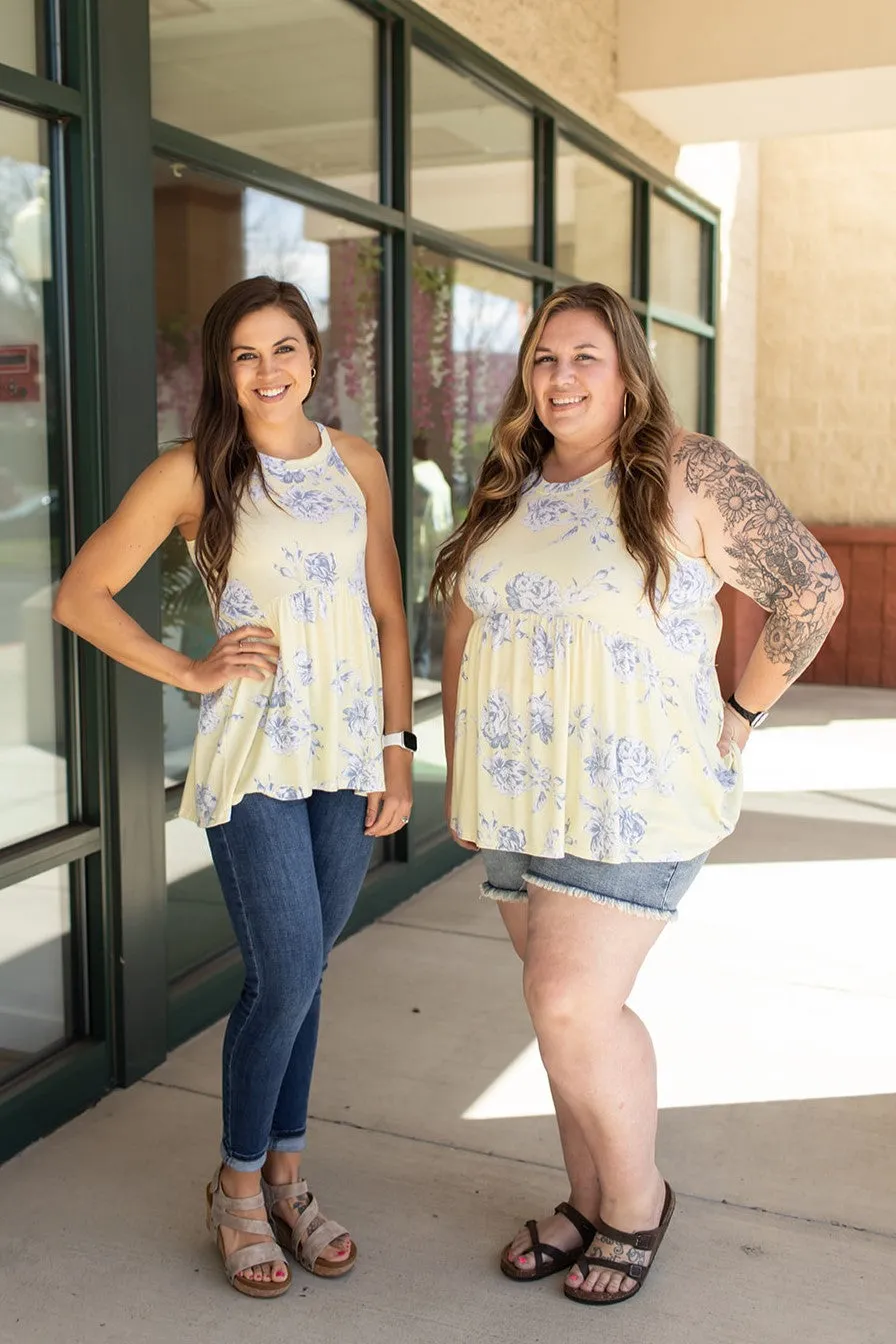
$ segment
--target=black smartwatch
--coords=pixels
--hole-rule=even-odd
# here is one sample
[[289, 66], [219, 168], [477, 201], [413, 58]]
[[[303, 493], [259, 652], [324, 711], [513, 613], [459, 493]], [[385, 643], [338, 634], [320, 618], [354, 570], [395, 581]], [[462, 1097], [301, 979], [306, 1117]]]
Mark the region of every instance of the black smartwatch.
[[398, 746], [413, 753], [417, 751], [417, 738], [413, 732], [405, 731], [391, 733], [383, 735], [382, 742], [382, 747]]
[[767, 718], [769, 711], [762, 711], [752, 712], [741, 706], [732, 692], [726, 703], [753, 728], [759, 727]]

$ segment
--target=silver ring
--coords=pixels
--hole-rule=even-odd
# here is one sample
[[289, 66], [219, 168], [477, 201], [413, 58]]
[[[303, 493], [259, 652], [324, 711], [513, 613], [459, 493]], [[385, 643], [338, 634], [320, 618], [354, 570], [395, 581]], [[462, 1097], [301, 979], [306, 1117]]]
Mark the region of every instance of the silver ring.
[[244, 642], [244, 638], [242, 636], [238, 641], [238, 647], [241, 649], [243, 646]]
[[410, 817], [409, 816], [405, 816], [400, 819], [401, 820], [403, 824], [408, 824], [410, 819]]

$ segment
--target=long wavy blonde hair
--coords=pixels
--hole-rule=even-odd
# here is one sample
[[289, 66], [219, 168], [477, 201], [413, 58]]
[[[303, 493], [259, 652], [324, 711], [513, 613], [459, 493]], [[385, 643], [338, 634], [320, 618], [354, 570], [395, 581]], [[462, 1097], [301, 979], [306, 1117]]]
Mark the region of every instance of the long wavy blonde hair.
[[603, 284], [591, 283], [570, 286], [552, 294], [535, 312], [522, 341], [516, 372], [496, 422], [467, 515], [442, 547], [437, 558], [430, 593], [434, 602], [451, 602], [468, 558], [514, 513], [527, 480], [542, 467], [543, 460], [553, 445], [553, 437], [537, 418], [532, 377], [536, 349], [549, 318], [562, 311], [591, 312], [613, 336], [624, 386], [626, 413], [619, 427], [612, 460], [616, 469], [620, 529], [627, 549], [643, 569], [645, 593], [656, 611], [659, 579], [664, 590], [669, 581], [669, 538], [673, 530], [669, 494], [671, 447], [678, 425], [667, 396], [657, 374], [641, 324], [623, 297]]

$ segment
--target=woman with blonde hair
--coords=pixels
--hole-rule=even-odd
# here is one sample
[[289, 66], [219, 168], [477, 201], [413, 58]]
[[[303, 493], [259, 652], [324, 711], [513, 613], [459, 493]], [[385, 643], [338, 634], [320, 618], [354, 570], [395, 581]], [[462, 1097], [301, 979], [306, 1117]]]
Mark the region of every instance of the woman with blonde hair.
[[[460, 845], [483, 851], [486, 895], [495, 898], [523, 968], [523, 989], [551, 1086], [571, 1193], [552, 1215], [527, 1224], [503, 1250], [499, 1267], [512, 1279], [529, 1281], [566, 1269], [565, 1295], [578, 1302], [603, 1306], [629, 1300], [642, 1286], [674, 1210], [675, 1195], [656, 1167], [656, 1062], [646, 1027], [626, 1004], [640, 966], [712, 849], [736, 824], [741, 798], [741, 754], [751, 731], [817, 653], [843, 602], [839, 578], [825, 551], [754, 470], [718, 440], [678, 427], [638, 320], [621, 296], [601, 284], [581, 284], [556, 292], [534, 313], [466, 519], [440, 551], [432, 593], [448, 605], [443, 680], [450, 826]], [[716, 594], [724, 581], [751, 597], [770, 614], [733, 695], [723, 702], [713, 662], [722, 625]]]
[[[325, 962], [357, 899], [375, 839], [395, 832], [410, 820], [412, 751], [410, 658], [388, 483], [382, 458], [368, 442], [308, 419], [304, 411], [321, 367], [321, 341], [310, 307], [295, 285], [262, 276], [238, 282], [216, 300], [203, 322], [203, 382], [191, 440], [165, 453], [138, 478], [115, 513], [84, 545], [63, 580], [53, 615], [120, 663], [160, 681], [202, 694], [199, 724], [181, 814], [204, 828], [245, 965], [245, 986], [227, 1024], [223, 1050], [221, 1162], [207, 1190], [207, 1216], [232, 1286], [245, 1295], [268, 1298], [284, 1294], [292, 1281], [281, 1247], [315, 1276], [340, 1277], [353, 1267], [357, 1248], [343, 1226], [323, 1216], [301, 1173]], [[207, 588], [220, 637], [206, 657], [194, 660], [156, 641], [127, 616], [114, 598], [176, 527], [184, 537]]]

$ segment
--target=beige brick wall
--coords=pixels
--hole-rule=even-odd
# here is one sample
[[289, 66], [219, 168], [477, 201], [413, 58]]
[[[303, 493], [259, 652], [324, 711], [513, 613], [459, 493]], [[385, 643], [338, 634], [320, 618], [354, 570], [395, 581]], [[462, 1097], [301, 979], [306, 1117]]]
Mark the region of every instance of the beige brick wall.
[[615, 97], [617, 0], [497, 0], [420, 0], [421, 6], [538, 87], [656, 167], [671, 174], [675, 166], [678, 146]]
[[896, 524], [896, 130], [764, 142], [760, 150], [760, 250], [757, 363], [757, 465], [797, 513], [805, 520], [858, 525]]

